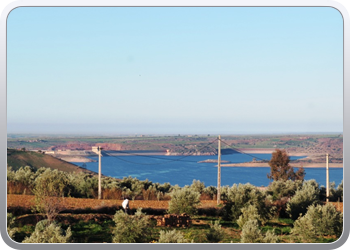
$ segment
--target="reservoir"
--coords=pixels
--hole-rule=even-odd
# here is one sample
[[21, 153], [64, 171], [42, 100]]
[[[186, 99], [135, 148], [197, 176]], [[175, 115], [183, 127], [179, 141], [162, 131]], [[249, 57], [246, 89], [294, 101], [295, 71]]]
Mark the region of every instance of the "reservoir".
[[[200, 161], [205, 161], [209, 159], [217, 160], [217, 156], [175, 156], [153, 155], [134, 155], [125, 155], [103, 156], [101, 162], [103, 175], [122, 179], [124, 177], [135, 177], [140, 180], [148, 180], [154, 183], [168, 183], [182, 187], [186, 185], [191, 185], [194, 179], [204, 182], [205, 186], [217, 186], [217, 163], [210, 162], [198, 163]], [[270, 172], [270, 167], [221, 167], [221, 182], [222, 186], [237, 184], [242, 183], [242, 184], [249, 183], [258, 186], [268, 186], [271, 181], [266, 177]], [[315, 179], [321, 185], [326, 186], [326, 166], [323, 168], [305, 168], [305, 180]], [[244, 154], [236, 153], [238, 154], [222, 155], [221, 160], [236, 163], [248, 162], [252, 161], [253, 157]], [[337, 188], [343, 179], [343, 168], [330, 168], [329, 172], [330, 182], [335, 182]], [[98, 157], [90, 157], [97, 162], [86, 162], [86, 168], [94, 172], [98, 172]], [[272, 154], [253, 154], [258, 159], [270, 160]], [[298, 164], [293, 164], [293, 161], [304, 157], [296, 157], [292, 156], [290, 164], [294, 167], [296, 172]], [[71, 162], [81, 167], [83, 163]]]

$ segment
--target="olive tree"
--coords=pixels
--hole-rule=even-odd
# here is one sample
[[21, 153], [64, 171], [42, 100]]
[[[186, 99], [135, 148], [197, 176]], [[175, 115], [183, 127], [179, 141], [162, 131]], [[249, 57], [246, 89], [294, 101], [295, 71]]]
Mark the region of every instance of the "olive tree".
[[71, 239], [72, 234], [70, 226], [65, 232], [56, 222], [53, 221], [51, 222], [47, 220], [42, 220], [37, 223], [34, 232], [29, 236], [31, 237], [27, 237], [21, 242], [26, 243], [69, 243]]
[[293, 235], [299, 237], [305, 241], [311, 241], [315, 240], [318, 236], [333, 235], [340, 237], [342, 232], [343, 220], [343, 214], [337, 210], [332, 204], [327, 203], [326, 205], [313, 205], [309, 206], [306, 214], [300, 217], [294, 222], [294, 226], [291, 232]]
[[290, 200], [287, 204], [286, 212], [287, 210], [287, 212], [293, 220], [296, 220], [300, 215], [300, 214], [304, 215], [307, 211], [307, 208], [311, 205], [317, 204], [319, 201], [319, 197], [320, 191], [318, 185], [318, 183], [314, 180], [310, 180], [304, 182], [301, 188], [298, 189], [295, 194]]
[[148, 242], [148, 238], [150, 234], [150, 218], [143, 213], [139, 207], [136, 212], [134, 216], [130, 216], [121, 210], [117, 211], [113, 219], [116, 225], [113, 231], [113, 235], [112, 240], [115, 243], [141, 243]]
[[64, 172], [56, 170], [46, 169], [40, 176], [36, 178], [35, 182], [35, 186], [33, 190], [35, 197], [35, 201], [34, 210], [35, 210], [41, 213], [45, 213], [49, 221], [53, 221], [59, 212], [63, 209], [62, 204], [62, 199], [67, 191], [68, 179], [67, 174]]
[[169, 206], [168, 213], [172, 213], [179, 214], [185, 213], [189, 215], [193, 215], [196, 214], [197, 210], [197, 206], [199, 205], [200, 201], [200, 193], [187, 186], [183, 188], [179, 189], [175, 189], [171, 192], [170, 197], [171, 195], [171, 199], [169, 202]]
[[242, 229], [241, 236], [241, 243], [278, 243], [279, 241], [278, 236], [277, 236], [271, 231], [267, 231], [265, 235], [263, 234], [259, 228], [259, 224], [257, 220], [252, 219], [247, 221], [244, 225]]
[[270, 218], [271, 214], [271, 208], [266, 198], [266, 194], [261, 191], [256, 187], [248, 183], [246, 184], [241, 184], [237, 185], [235, 184], [227, 190], [227, 197], [225, 201], [224, 214], [224, 218], [231, 220], [236, 221], [242, 213], [242, 208], [247, 207], [250, 205], [254, 205], [259, 212], [259, 214], [263, 220]]
[[188, 243], [188, 240], [184, 238], [183, 234], [175, 229], [171, 231], [168, 231], [162, 230], [161, 229], [159, 238], [158, 243]]
[[213, 242], [217, 242], [222, 241], [225, 235], [224, 229], [220, 225], [218, 220], [217, 219], [214, 223], [214, 224], [211, 222], [209, 230], [210, 231], [206, 233], [206, 238], [207, 236], [208, 241]]
[[15, 218], [12, 213], [7, 213], [7, 228], [8, 234], [11, 239], [14, 239], [16, 232], [17, 234], [18, 228], [14, 226], [15, 224]]

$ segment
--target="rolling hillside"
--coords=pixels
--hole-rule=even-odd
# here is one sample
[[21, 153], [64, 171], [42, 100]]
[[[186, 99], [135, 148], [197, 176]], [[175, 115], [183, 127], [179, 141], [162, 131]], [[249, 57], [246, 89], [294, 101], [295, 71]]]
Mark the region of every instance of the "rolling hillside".
[[12, 149], [7, 149], [7, 166], [11, 166], [13, 170], [18, 170], [20, 167], [29, 166], [33, 167], [35, 170], [43, 167], [47, 168], [56, 169], [67, 172], [88, 172], [94, 174], [95, 173], [77, 166], [68, 162], [58, 159], [52, 156], [37, 152], [29, 151], [24, 151]]

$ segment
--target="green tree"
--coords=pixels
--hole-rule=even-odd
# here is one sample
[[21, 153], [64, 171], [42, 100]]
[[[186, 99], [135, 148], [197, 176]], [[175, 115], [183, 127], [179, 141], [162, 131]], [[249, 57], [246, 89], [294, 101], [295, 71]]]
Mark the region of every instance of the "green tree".
[[175, 189], [171, 192], [170, 197], [171, 195], [171, 199], [169, 203], [169, 208], [168, 213], [180, 214], [185, 213], [189, 215], [193, 215], [196, 214], [197, 210], [197, 206], [199, 205], [200, 201], [200, 193], [191, 189], [189, 186], [179, 189]]
[[282, 180], [276, 180], [278, 181], [274, 181], [268, 186], [267, 190], [267, 194], [272, 195], [273, 200], [275, 201], [280, 199], [284, 197], [292, 197], [299, 188], [301, 188], [302, 184], [302, 181]]
[[310, 180], [304, 182], [301, 188], [297, 190], [295, 194], [287, 204], [287, 208], [286, 210], [287, 212], [293, 220], [295, 220], [301, 215], [299, 214], [303, 215], [307, 212], [307, 208], [311, 205], [317, 204], [319, 201], [319, 197], [320, 191], [318, 185], [318, 183], [314, 180]]
[[264, 235], [259, 228], [259, 224], [257, 220], [252, 219], [247, 221], [244, 225], [242, 229], [241, 236], [241, 243], [278, 243], [279, 241], [278, 236], [277, 236], [271, 231], [266, 231], [268, 232]]
[[266, 176], [270, 179], [275, 181], [279, 180], [283, 180], [285, 181], [290, 179], [294, 181], [295, 180], [303, 180], [305, 175], [305, 172], [302, 166], [296, 171], [298, 172], [294, 172], [294, 168], [288, 163], [290, 163], [290, 159], [286, 151], [284, 150], [276, 149], [272, 154], [271, 160], [268, 163], [272, 172]]
[[262, 224], [262, 220], [260, 214], [259, 216], [258, 209], [253, 205], [248, 205], [250, 206], [246, 206], [241, 209], [242, 213], [239, 217], [237, 221], [238, 226], [241, 228], [243, 228], [244, 224], [249, 220], [257, 220], [259, 224]]
[[237, 185], [235, 184], [230, 188], [228, 188], [226, 192], [226, 196], [224, 211], [224, 218], [228, 220], [232, 220], [235, 222], [239, 217], [242, 213], [242, 208], [247, 207], [250, 205], [254, 205], [257, 209], [263, 221], [271, 217], [271, 206], [267, 202], [265, 193], [261, 192], [258, 188], [248, 183], [246, 184], [241, 184]]
[[37, 223], [34, 231], [31, 235], [30, 237], [27, 237], [21, 242], [26, 243], [69, 243], [71, 239], [72, 234], [70, 226], [66, 231], [65, 231], [61, 229], [61, 228], [57, 223], [53, 221], [51, 222], [47, 220], [42, 220]]
[[218, 242], [222, 240], [223, 240], [225, 233], [218, 221], [217, 219], [214, 223], [214, 225], [211, 221], [209, 232], [207, 234], [206, 232], [206, 236], [208, 240], [208, 241], [213, 242]]
[[343, 220], [343, 214], [337, 210], [333, 205], [329, 203], [325, 205], [313, 205], [309, 206], [307, 212], [304, 216], [300, 217], [294, 222], [294, 226], [291, 232], [294, 236], [300, 237], [303, 241], [314, 241], [318, 237], [328, 235], [334, 235], [338, 237], [342, 234]]
[[192, 190], [199, 192], [201, 194], [205, 188], [204, 182], [202, 182], [198, 180], [196, 180], [194, 179], [190, 187], [192, 188]]
[[130, 216], [121, 210], [117, 211], [113, 219], [116, 225], [113, 231], [113, 236], [112, 241], [115, 243], [144, 243], [149, 242], [150, 228], [150, 220], [148, 216], [141, 212], [141, 208], [138, 208], [134, 216]]
[[159, 243], [188, 243], [188, 240], [184, 238], [183, 234], [175, 229], [171, 231], [160, 230], [160, 236], [158, 242]]
[[67, 193], [68, 179], [67, 174], [64, 172], [56, 170], [46, 169], [40, 176], [36, 178], [35, 182], [35, 186], [33, 190], [35, 197], [35, 201], [34, 210], [35, 210], [41, 213], [45, 213], [49, 221], [53, 221], [57, 215], [63, 208], [61, 204], [63, 198], [65, 193]]
[[7, 213], [7, 228], [8, 234], [11, 239], [14, 239], [15, 234], [18, 232], [18, 228], [14, 226], [15, 224], [15, 218], [11, 213]]

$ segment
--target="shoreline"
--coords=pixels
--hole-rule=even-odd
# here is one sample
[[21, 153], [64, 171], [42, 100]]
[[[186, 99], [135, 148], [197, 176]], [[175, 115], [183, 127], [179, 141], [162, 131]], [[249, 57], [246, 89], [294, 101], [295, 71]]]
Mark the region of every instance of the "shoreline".
[[[85, 155], [57, 155], [55, 157], [68, 162], [84, 163], [91, 162], [95, 162], [97, 161], [92, 159]], [[253, 162], [235, 163], [231, 163], [222, 161], [221, 167], [270, 167], [267, 162]], [[314, 168], [326, 168], [326, 163], [318, 162], [304, 162], [300, 161], [295, 163], [290, 163], [293, 167]], [[270, 154], [276, 150], [273, 148], [244, 148], [240, 150], [247, 154]], [[304, 156], [305, 158], [312, 159], [314, 154], [298, 152], [289, 153], [289, 156]], [[176, 156], [174, 155], [170, 155], [166, 153], [152, 152], [147, 152], [143, 153], [137, 153], [143, 155], [149, 155]], [[343, 163], [329, 163], [329, 168], [343, 168]], [[213, 163], [217, 163], [217, 160], [208, 160]], [[121, 153], [117, 155], [129, 155]], [[208, 161], [206, 160], [199, 163]], [[202, 154], [205, 155], [207, 154]]]
[[[271, 167], [267, 164], [269, 163], [257, 163], [250, 162], [246, 163], [239, 163], [225, 164], [221, 164], [221, 167], [264, 167]], [[303, 163], [299, 162], [295, 164], [291, 164], [292, 167], [300, 167], [302, 166], [304, 168], [326, 168], [326, 163]], [[329, 163], [329, 168], [343, 168], [343, 163]]]

